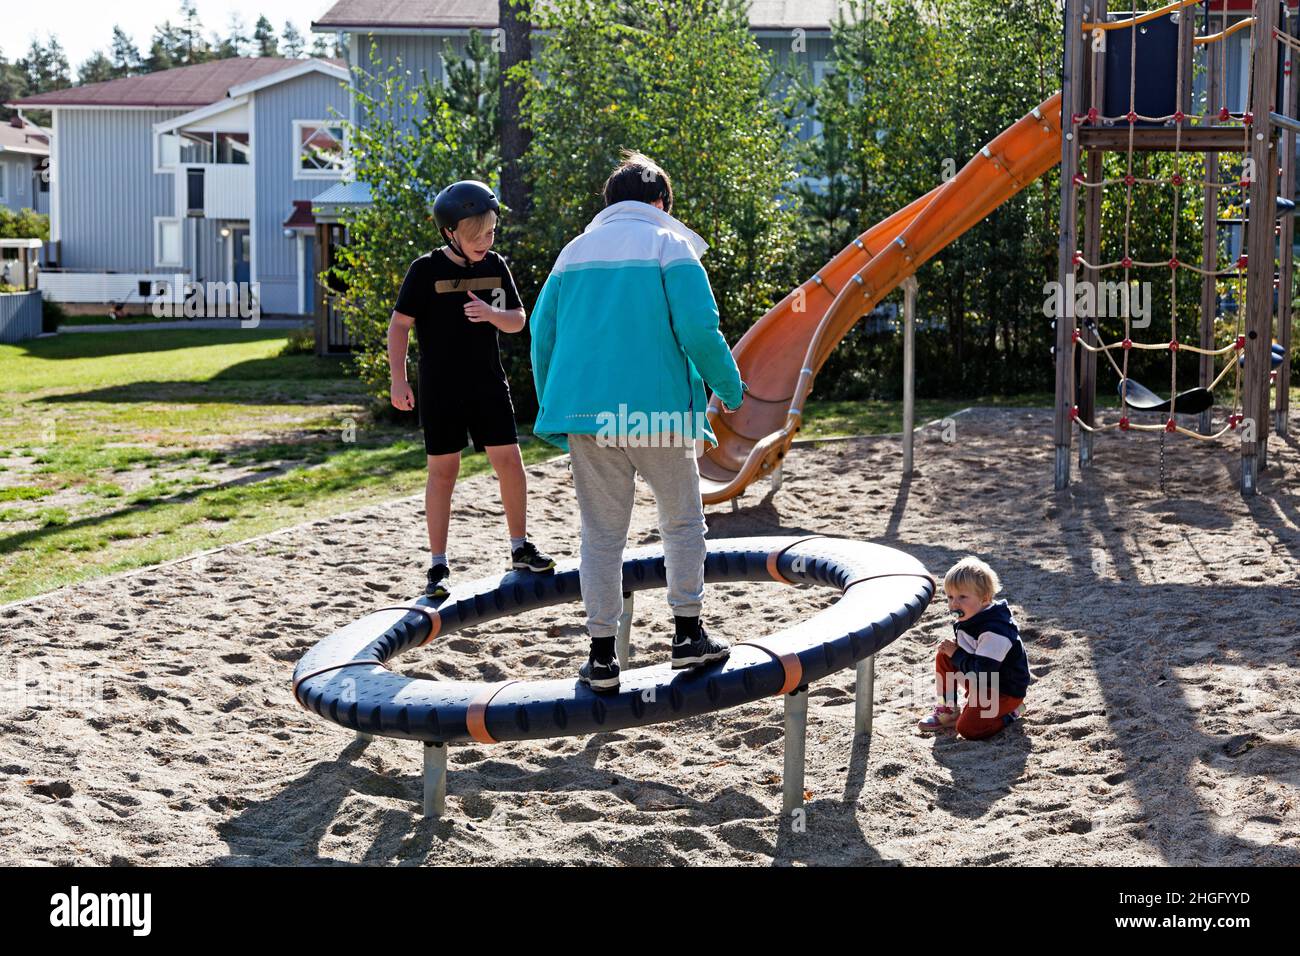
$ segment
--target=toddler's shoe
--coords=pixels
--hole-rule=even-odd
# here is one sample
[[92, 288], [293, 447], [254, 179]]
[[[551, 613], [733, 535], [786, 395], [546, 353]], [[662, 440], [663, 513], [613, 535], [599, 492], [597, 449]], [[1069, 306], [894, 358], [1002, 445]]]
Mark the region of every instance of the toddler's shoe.
[[932, 714], [918, 721], [918, 729], [923, 732], [935, 732], [955, 726], [959, 716], [955, 707], [942, 705], [936, 706]]
[[556, 565], [555, 559], [539, 551], [531, 541], [526, 541], [523, 546], [513, 551], [512, 556], [513, 570], [526, 570], [536, 573], [554, 572]]
[[1009, 727], [1016, 722], [1023, 719], [1028, 710], [1023, 703], [1009, 713], [1003, 716], [1002, 720], [1005, 727]]

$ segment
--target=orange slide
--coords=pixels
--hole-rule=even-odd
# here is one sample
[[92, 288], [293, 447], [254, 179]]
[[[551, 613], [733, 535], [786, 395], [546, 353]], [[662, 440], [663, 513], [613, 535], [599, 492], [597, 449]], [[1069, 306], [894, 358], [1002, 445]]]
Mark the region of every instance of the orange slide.
[[957, 175], [866, 231], [827, 263], [825, 267], [758, 320], [732, 349], [742, 376], [750, 389], [740, 409], [725, 414], [715, 396], [707, 412], [720, 445], [707, 451], [699, 463], [704, 504], [713, 504], [737, 498], [753, 481], [772, 474], [781, 464], [802, 423], [802, 410], [818, 371], [851, 327], [931, 258], [1061, 160], [1061, 98], [1058, 92], [991, 141]]

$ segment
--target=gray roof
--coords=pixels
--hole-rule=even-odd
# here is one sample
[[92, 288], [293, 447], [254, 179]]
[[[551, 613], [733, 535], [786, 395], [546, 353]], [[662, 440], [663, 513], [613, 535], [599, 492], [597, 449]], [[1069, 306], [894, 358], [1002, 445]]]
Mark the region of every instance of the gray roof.
[[[305, 60], [274, 57], [244, 57], [224, 59], [97, 83], [81, 85], [26, 97], [13, 101], [8, 105], [29, 108], [46, 108], [62, 106], [116, 106], [193, 109], [214, 103], [224, 98], [231, 87], [261, 79], [305, 62]], [[342, 61], [329, 60], [337, 65]]]
[[[498, 0], [337, 0], [320, 19], [312, 23], [312, 31], [327, 32], [354, 29], [374, 30], [393, 29], [489, 29], [498, 26]], [[849, 9], [848, 0], [751, 0], [749, 6], [751, 28], [769, 30], [805, 29], [828, 30], [838, 8]]]

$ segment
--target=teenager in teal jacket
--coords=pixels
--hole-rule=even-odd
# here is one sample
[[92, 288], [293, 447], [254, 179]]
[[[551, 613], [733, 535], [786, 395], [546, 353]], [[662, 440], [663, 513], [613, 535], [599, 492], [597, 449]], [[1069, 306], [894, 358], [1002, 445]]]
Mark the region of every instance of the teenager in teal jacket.
[[699, 667], [724, 659], [730, 651], [725, 643], [710, 638], [700, 624], [706, 529], [700, 495], [696, 442], [717, 443], [706, 417], [706, 384], [730, 410], [740, 406], [745, 389], [730, 350], [719, 330], [719, 312], [700, 258], [707, 248], [704, 240], [671, 216], [672, 184], [665, 171], [641, 154], [628, 154], [605, 185], [606, 208], [560, 254], [534, 308], [532, 319], [532, 364], [540, 408], [534, 430], [540, 438], [570, 451], [582, 522], [581, 579], [592, 649], [579, 678], [599, 692], [614, 691], [620, 682], [613, 641], [622, 604], [621, 562], [633, 504], [635, 475], [640, 473], [656, 496], [668, 575], [668, 601], [675, 617], [674, 668]]

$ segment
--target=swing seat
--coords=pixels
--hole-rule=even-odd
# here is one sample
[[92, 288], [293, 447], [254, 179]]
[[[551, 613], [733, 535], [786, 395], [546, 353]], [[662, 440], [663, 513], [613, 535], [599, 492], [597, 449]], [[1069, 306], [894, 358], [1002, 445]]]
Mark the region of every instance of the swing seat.
[[[1141, 411], [1166, 412], [1170, 411], [1170, 401], [1162, 398], [1131, 378], [1120, 382], [1118, 391], [1128, 407]], [[1206, 388], [1198, 387], [1178, 393], [1175, 405], [1176, 413], [1189, 414], [1199, 414], [1212, 408], [1214, 404], [1213, 392]], [[1127, 382], [1127, 395], [1125, 399], [1125, 382]]]

